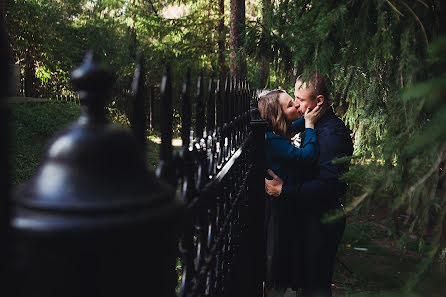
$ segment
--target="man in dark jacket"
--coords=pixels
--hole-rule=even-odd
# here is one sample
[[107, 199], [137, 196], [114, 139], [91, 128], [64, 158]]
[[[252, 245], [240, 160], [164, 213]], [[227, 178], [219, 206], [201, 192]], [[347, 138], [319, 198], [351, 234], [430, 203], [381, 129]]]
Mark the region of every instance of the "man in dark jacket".
[[272, 196], [278, 196], [278, 199], [291, 199], [295, 201], [296, 209], [296, 235], [294, 249], [296, 254], [291, 257], [295, 267], [294, 286], [302, 288], [304, 296], [331, 296], [331, 282], [336, 251], [343, 234], [345, 226], [345, 217], [334, 222], [326, 223], [320, 221], [328, 211], [342, 209], [341, 198], [345, 195], [347, 185], [339, 180], [339, 176], [348, 171], [348, 164], [333, 164], [333, 160], [338, 158], [353, 155], [353, 146], [349, 131], [342, 120], [335, 115], [330, 105], [330, 101], [327, 92], [324, 78], [319, 73], [314, 73], [309, 79], [308, 83], [304, 83], [299, 76], [296, 82], [295, 89], [295, 105], [303, 115], [307, 108], [311, 109], [318, 105], [323, 106], [326, 110], [315, 126], [320, 153], [316, 168], [307, 168], [304, 174], [307, 178], [298, 184], [284, 184], [282, 180], [270, 170], [268, 171], [274, 180], [265, 180], [266, 192]]

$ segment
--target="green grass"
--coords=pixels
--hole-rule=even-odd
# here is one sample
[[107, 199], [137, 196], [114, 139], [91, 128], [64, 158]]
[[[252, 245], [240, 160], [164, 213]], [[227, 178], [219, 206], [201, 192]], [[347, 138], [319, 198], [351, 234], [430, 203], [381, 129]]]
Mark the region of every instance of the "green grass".
[[80, 107], [71, 103], [64, 104], [47, 102], [49, 103], [23, 103], [10, 105], [11, 112], [12, 140], [11, 162], [12, 172], [12, 184], [18, 184], [24, 182], [34, 174], [41, 160], [45, 147], [56, 131], [76, 120], [80, 113]]
[[147, 154], [147, 162], [150, 168], [154, 170], [155, 170], [157, 165], [159, 161], [159, 157], [160, 145], [147, 139], [147, 150], [146, 148]]
[[347, 224], [344, 233], [342, 241], [346, 244], [349, 244], [355, 247], [360, 247], [368, 243], [373, 239], [381, 239], [389, 237], [391, 235], [387, 232], [382, 230], [378, 230], [369, 222], [356, 222], [352, 224]]
[[[18, 103], [10, 104], [10, 121], [12, 128], [12, 145], [10, 155], [11, 168], [12, 170], [11, 175], [13, 186], [24, 182], [33, 176], [42, 160], [43, 154], [46, 147], [55, 133], [76, 120], [79, 116], [81, 112], [79, 106], [69, 102], [65, 103], [51, 102], [46, 103]], [[148, 140], [147, 159], [150, 168], [154, 169], [158, 163], [159, 149], [159, 145]], [[110, 115], [111, 120], [120, 124], [119, 119], [123, 117], [115, 114]]]

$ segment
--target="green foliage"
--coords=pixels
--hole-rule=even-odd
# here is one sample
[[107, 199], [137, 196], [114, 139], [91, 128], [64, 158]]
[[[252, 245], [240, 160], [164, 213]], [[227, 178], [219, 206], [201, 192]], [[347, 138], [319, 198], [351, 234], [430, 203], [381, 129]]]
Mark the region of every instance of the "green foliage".
[[380, 239], [389, 237], [390, 233], [386, 231], [381, 230], [377, 230], [376, 227], [369, 222], [357, 222], [352, 224], [347, 224], [342, 241], [346, 244], [350, 245], [353, 247], [367, 247], [369, 243], [372, 239]]
[[[39, 96], [46, 98], [58, 95], [70, 95], [74, 92], [69, 79], [69, 73], [80, 64], [87, 49], [93, 49], [102, 63], [106, 65], [115, 76], [113, 91], [112, 107], [123, 113], [127, 113], [132, 78], [137, 51], [141, 50], [144, 54], [146, 69], [150, 70], [146, 75], [147, 84], [158, 86], [167, 61], [173, 70], [174, 107], [178, 110], [181, 87], [185, 76], [186, 68], [190, 68], [194, 79], [202, 70], [208, 75], [217, 71], [217, 41], [218, 9], [216, 1], [168, 1], [112, 0], [100, 1], [78, 0], [62, 1], [40, 0], [9, 0], [7, 4], [6, 19], [15, 63], [23, 66], [27, 63], [31, 63], [36, 71], [37, 82], [34, 86]], [[226, 27], [224, 34], [228, 33]]]
[[[70, 102], [63, 103], [50, 101], [47, 103], [31, 103], [11, 104], [10, 121], [13, 129], [12, 134], [11, 162], [12, 172], [12, 183], [16, 185], [24, 182], [33, 176], [42, 160], [43, 154], [47, 145], [56, 132], [77, 120], [81, 111], [78, 105]], [[159, 144], [147, 140], [147, 159], [149, 167], [154, 170], [159, 161]], [[126, 116], [115, 109], [109, 109], [108, 117], [111, 122], [128, 128], [129, 124]]]
[[79, 106], [69, 103], [64, 104], [60, 103], [24, 103], [22, 104], [11, 104], [11, 117], [10, 121], [13, 129], [12, 134], [12, 156], [11, 160], [12, 174], [12, 180], [13, 184], [19, 184], [29, 179], [35, 172], [40, 163], [45, 146], [56, 131], [74, 121], [80, 114]]
[[[8, 31], [14, 56], [13, 58], [15, 63], [25, 64], [27, 55], [34, 65], [42, 70], [45, 69], [45, 78], [37, 88], [37, 89], [42, 96], [46, 96], [57, 89], [60, 91], [68, 86], [58, 87], [67, 79], [65, 79], [74, 62], [79, 62], [81, 57], [78, 52], [72, 51], [77, 47], [73, 46], [80, 41], [81, 36], [70, 26], [72, 15], [66, 14], [70, 11], [73, 15], [80, 10], [81, 1], [66, 1], [62, 2], [44, 1], [39, 1], [9, 0], [6, 4], [6, 16]], [[50, 74], [51, 79], [47, 78]]]
[[281, 79], [276, 79], [276, 86], [284, 88], [294, 84], [296, 74], [303, 73], [305, 78], [315, 70], [327, 77], [331, 84], [330, 93], [335, 109], [352, 131], [355, 147], [355, 155], [350, 172], [343, 178], [350, 183], [350, 194], [346, 207], [347, 211], [353, 211], [365, 206], [378, 205], [389, 207], [397, 212], [405, 212], [410, 218], [410, 222], [403, 234], [415, 233], [426, 242], [425, 254], [431, 261], [438, 250], [438, 242], [446, 224], [445, 215], [446, 200], [444, 166], [446, 155], [446, 108], [444, 98], [446, 91], [445, 59], [446, 55], [446, 36], [441, 36], [441, 23], [445, 7], [438, 0], [426, 1], [306, 1], [276, 1], [270, 6], [267, 25], [260, 25], [259, 21], [251, 23], [248, 29], [247, 50], [259, 60], [262, 56], [275, 65], [275, 75], [280, 74]]

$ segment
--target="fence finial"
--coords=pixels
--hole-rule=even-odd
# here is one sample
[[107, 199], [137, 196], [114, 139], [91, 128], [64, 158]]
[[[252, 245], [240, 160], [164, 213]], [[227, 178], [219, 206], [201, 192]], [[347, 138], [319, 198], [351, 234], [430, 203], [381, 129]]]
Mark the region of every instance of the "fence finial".
[[108, 71], [97, 64], [92, 50], [87, 52], [87, 53], [82, 64], [71, 73], [71, 80], [74, 86], [78, 91], [80, 103], [84, 106], [84, 116], [80, 119], [88, 122], [92, 121], [101, 122], [105, 121], [105, 103], [111, 92], [111, 87], [113, 80], [113, 75]]

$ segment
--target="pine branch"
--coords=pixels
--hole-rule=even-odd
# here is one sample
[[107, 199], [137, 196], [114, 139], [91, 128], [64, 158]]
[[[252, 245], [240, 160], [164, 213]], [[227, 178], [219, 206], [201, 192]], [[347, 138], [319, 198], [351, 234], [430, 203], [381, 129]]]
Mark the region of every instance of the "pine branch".
[[425, 6], [426, 8], [430, 8], [429, 7], [425, 2], [420, 0], [415, 0]]
[[405, 15], [401, 13], [389, 0], [386, 0], [386, 1], [388, 4], [398, 15], [403, 16]]
[[418, 17], [415, 13], [404, 1], [400, 0], [400, 1], [411, 13], [415, 18], [416, 20], [419, 24], [420, 25], [423, 32], [426, 44], [427, 47], [429, 44], [427, 35], [424, 27], [422, 23]]
[[374, 192], [374, 189], [370, 188], [366, 190], [365, 190], [363, 194], [359, 196], [354, 197], [350, 203], [344, 207], [328, 214], [323, 218], [323, 222], [327, 223], [335, 221], [347, 215], [357, 208], [362, 202]]
[[442, 150], [441, 150], [439, 155], [433, 167], [420, 179], [413, 185], [409, 188], [408, 193], [409, 196], [412, 195], [416, 188], [426, 181], [436, 170], [440, 165], [442, 162], [446, 160], [446, 143], [444, 143], [443, 146]]
[[152, 0], [149, 0], [149, 2], [151, 6], [153, 13], [154, 11], [155, 16], [158, 16], [158, 14], [153, 4]]
[[419, 283], [422, 277], [428, 270], [434, 260], [436, 254], [441, 245], [440, 244], [441, 237], [443, 230], [443, 226], [446, 216], [446, 194], [444, 191], [442, 196], [440, 207], [440, 211], [437, 215], [436, 219], [433, 225], [433, 237], [431, 240], [430, 248], [428, 250], [425, 254], [425, 258], [423, 260], [418, 266], [418, 268], [414, 274], [406, 281], [405, 290], [408, 291], [412, 291], [415, 286]]
[[378, 193], [384, 190], [385, 184], [380, 184], [382, 185], [378, 188], [374, 187], [367, 188], [362, 195], [354, 197], [350, 203], [351, 204], [346, 205], [343, 214], [347, 214], [351, 212], [357, 208], [366, 198], [375, 193]]
[[246, 22], [251, 23], [259, 25], [263, 29], [268, 32], [270, 33], [277, 38], [283, 40], [283, 38], [279, 36], [271, 30], [268, 28], [263, 24], [256, 20], [251, 20], [253, 21], [248, 21]]
[[444, 163], [442, 164], [440, 164], [440, 170], [442, 171], [439, 177], [439, 179], [442, 179], [446, 173], [446, 170], [443, 169], [444, 165]]

